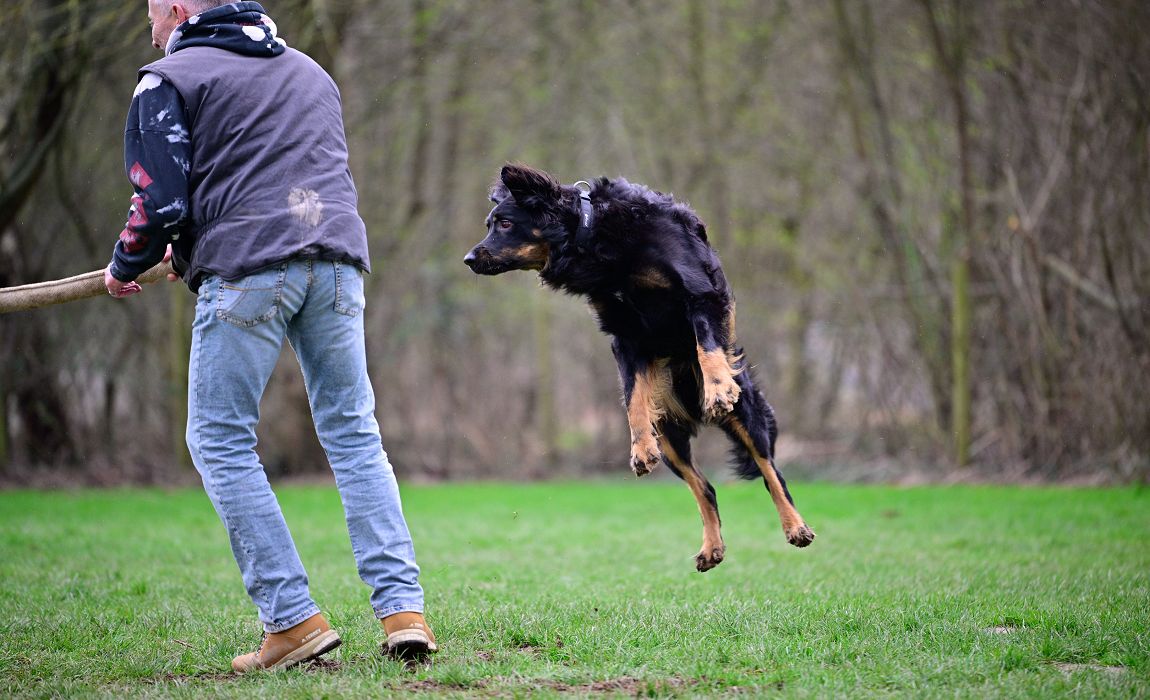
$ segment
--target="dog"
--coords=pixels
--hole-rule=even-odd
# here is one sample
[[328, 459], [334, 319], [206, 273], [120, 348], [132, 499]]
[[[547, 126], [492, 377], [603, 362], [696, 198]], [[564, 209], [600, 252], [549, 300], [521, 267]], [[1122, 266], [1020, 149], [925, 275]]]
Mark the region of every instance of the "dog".
[[701, 220], [692, 209], [667, 195], [619, 178], [563, 185], [549, 173], [520, 164], [507, 164], [489, 193], [494, 205], [486, 219], [487, 236], [464, 257], [465, 264], [476, 274], [496, 275], [515, 270], [536, 270], [545, 286], [586, 298], [603, 333], [611, 337], [613, 354], [618, 365], [631, 438], [630, 465], [637, 477], [647, 474], [661, 459], [691, 489], [703, 520], [703, 545], [694, 562], [701, 573], [721, 564], [725, 554], [715, 490], [693, 463], [690, 442], [702, 424], [718, 425], [733, 442], [734, 469], [741, 478], [763, 480], [777, 510], [787, 542], [800, 548], [809, 545], [816, 536], [799, 514], [773, 458], [777, 429], [774, 413], [757, 386], [735, 336], [735, 300]]

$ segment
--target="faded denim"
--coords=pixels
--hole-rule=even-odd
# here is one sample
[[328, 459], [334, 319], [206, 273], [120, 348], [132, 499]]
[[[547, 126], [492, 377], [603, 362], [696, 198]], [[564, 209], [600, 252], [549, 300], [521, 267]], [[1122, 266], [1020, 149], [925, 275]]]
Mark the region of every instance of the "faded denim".
[[307, 575], [255, 448], [260, 399], [287, 337], [302, 368], [315, 427], [333, 471], [343, 505], [359, 576], [372, 588], [371, 605], [377, 618], [404, 611], [423, 612], [423, 598], [412, 542], [403, 514], [396, 479], [383, 447], [374, 413], [374, 393], [367, 373], [362, 312], [365, 304], [362, 272], [348, 264], [295, 259], [229, 283], [214, 275], [205, 278], [198, 291], [190, 360], [187, 444], [209, 497], [226, 528], [246, 588], [268, 633], [282, 631], [320, 611], [309, 592]]

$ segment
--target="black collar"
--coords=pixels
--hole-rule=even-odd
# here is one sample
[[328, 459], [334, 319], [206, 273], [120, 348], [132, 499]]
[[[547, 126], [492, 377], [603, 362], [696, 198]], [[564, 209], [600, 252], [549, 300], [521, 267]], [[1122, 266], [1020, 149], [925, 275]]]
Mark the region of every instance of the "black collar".
[[591, 234], [594, 223], [594, 211], [590, 200], [591, 185], [585, 181], [578, 181], [574, 185], [578, 192], [579, 198], [579, 223], [575, 233], [574, 240], [577, 249], [581, 251], [590, 244]]

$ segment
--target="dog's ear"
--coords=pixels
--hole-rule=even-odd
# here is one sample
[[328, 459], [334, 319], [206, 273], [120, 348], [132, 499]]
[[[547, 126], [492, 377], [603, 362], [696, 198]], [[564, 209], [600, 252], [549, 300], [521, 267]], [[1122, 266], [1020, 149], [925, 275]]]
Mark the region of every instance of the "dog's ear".
[[495, 204], [499, 204], [512, 195], [504, 183], [498, 178], [490, 187], [488, 192], [490, 201]]
[[500, 180], [514, 198], [517, 204], [531, 208], [537, 208], [560, 199], [562, 194], [560, 183], [548, 173], [520, 164], [507, 164], [501, 169]]

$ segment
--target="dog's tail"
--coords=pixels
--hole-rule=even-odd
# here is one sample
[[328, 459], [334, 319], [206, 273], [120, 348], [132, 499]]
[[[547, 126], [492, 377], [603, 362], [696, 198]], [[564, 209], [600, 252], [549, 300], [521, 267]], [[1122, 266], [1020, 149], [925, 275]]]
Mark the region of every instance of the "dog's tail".
[[[774, 449], [778, 431], [777, 423], [773, 409], [759, 390], [751, 369], [740, 359], [738, 369], [745, 372], [738, 380], [743, 391], [739, 399], [740, 406], [736, 408], [750, 438], [754, 441], [756, 451], [768, 458], [786, 493], [785, 483], [782, 476], [774, 466]], [[763, 474], [750, 450], [736, 438], [731, 451], [731, 465], [736, 474], [742, 479], [753, 480], [763, 478]], [[791, 496], [787, 493], [788, 501]]]
[[739, 478], [747, 480], [753, 480], [761, 478], [763, 476], [756, 461], [748, 449], [742, 446], [733, 446], [730, 452], [730, 460], [731, 466]]
[[[745, 447], [739, 446], [731, 448], [731, 464], [736, 473], [740, 478], [748, 480], [765, 479], [755, 459]], [[773, 457], [769, 457], [770, 466], [774, 471], [782, 488], [787, 501], [793, 505], [793, 500], [786, 485], [783, 475], [775, 466]]]

